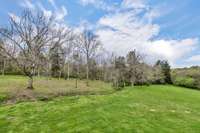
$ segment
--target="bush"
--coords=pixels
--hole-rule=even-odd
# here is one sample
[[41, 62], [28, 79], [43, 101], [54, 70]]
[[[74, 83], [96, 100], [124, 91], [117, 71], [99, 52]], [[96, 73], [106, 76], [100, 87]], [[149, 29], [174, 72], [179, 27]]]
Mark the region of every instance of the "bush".
[[198, 84], [196, 82], [194, 78], [190, 77], [176, 77], [173, 82], [175, 85], [187, 87], [192, 88], [198, 88]]
[[181, 68], [173, 69], [171, 73], [172, 78], [172, 82], [176, 85], [178, 85], [191, 88], [196, 89], [200, 89], [200, 67], [192, 67], [188, 68]]

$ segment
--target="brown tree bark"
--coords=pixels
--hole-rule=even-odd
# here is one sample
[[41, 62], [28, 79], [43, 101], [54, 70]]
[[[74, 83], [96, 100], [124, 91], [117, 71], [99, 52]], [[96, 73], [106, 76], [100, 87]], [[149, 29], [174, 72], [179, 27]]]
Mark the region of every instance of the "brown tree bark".
[[86, 85], [89, 86], [89, 64], [87, 62], [87, 66], [86, 70], [87, 68], [86, 73], [86, 78], [87, 82], [86, 80]]
[[76, 83], [75, 88], [78, 88], [78, 78], [76, 78]]
[[33, 84], [33, 77], [29, 77], [27, 89], [29, 89], [33, 90], [34, 89]]
[[68, 61], [67, 66], [68, 64], [67, 69], [67, 78], [69, 81], [70, 73], [70, 65]]

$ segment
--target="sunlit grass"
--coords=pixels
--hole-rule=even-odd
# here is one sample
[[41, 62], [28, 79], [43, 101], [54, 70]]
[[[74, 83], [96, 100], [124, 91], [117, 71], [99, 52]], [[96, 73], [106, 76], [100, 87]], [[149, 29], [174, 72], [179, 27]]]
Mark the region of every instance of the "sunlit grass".
[[200, 92], [195, 90], [191, 90], [179, 87], [159, 85], [154, 85], [152, 86], [141, 86], [132, 88], [130, 87], [112, 94], [104, 95], [77, 96], [63, 97], [57, 98], [51, 101], [45, 102], [38, 101], [36, 102], [25, 102], [13, 105], [5, 105], [0, 108], [0, 132], [4, 133], [9, 132], [25, 132], [29, 133], [31, 132], [35, 133], [42, 132], [46, 133], [53, 132], [79, 132], [83, 133], [92, 132], [118, 132], [129, 133], [137, 132], [141, 133], [144, 132], [153, 133], [157, 132], [164, 133], [198, 133], [200, 130]]

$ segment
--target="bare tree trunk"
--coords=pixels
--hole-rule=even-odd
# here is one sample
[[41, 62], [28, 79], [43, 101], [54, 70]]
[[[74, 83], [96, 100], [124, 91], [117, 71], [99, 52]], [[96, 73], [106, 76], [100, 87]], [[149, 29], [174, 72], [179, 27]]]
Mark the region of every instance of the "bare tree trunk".
[[76, 78], [76, 84], [75, 88], [78, 88], [78, 78]]
[[36, 74], [35, 69], [33, 69], [33, 74], [35, 77]]
[[37, 71], [37, 76], [40, 77], [40, 72], [39, 67]]
[[66, 81], [66, 64], [65, 62], [63, 69], [63, 77]]
[[67, 78], [69, 81], [70, 73], [70, 67], [69, 69], [70, 65], [68, 61], [67, 66], [68, 64], [67, 69]]
[[77, 66], [77, 72], [76, 76], [77, 74], [76, 79], [76, 88], [78, 88], [78, 79], [80, 79], [79, 74], [80, 69], [79, 71], [80, 67], [79, 69], [79, 63]]
[[86, 70], [87, 68], [86, 73], [86, 78], [87, 82], [86, 80], [86, 85], [89, 86], [89, 66], [87, 62], [87, 66]]
[[132, 88], [134, 85], [133, 80], [131, 83]]
[[28, 85], [27, 89], [29, 89], [33, 90], [34, 89], [33, 86], [33, 78], [34, 77], [30, 76], [28, 81]]
[[52, 64], [48, 63], [48, 80], [50, 80], [51, 74], [51, 65]]
[[5, 74], [5, 70], [6, 62], [4, 58], [3, 62], [2, 75], [3, 77]]
[[62, 75], [62, 71], [60, 69], [59, 76], [59, 80], [60, 80]]

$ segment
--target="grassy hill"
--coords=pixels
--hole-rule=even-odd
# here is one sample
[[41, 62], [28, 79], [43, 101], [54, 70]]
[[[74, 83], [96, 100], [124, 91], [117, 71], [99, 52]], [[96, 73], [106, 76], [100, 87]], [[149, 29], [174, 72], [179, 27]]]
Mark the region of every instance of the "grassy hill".
[[178, 87], [170, 86], [154, 85], [152, 86], [139, 86], [131, 88], [131, 87], [125, 89], [111, 94], [101, 95], [75, 96], [61, 97], [48, 101], [24, 102], [12, 105], [1, 105], [0, 110], [0, 132], [3, 133], [9, 132], [30, 133], [47, 132], [45, 133], [76, 132], [84, 133], [91, 132], [97, 133], [104, 132], [114, 133], [115, 132], [131, 133], [136, 132], [142, 133], [143, 132], [153, 133], [157, 132], [166, 133], [179, 133], [200, 132], [200, 93], [199, 91]]

